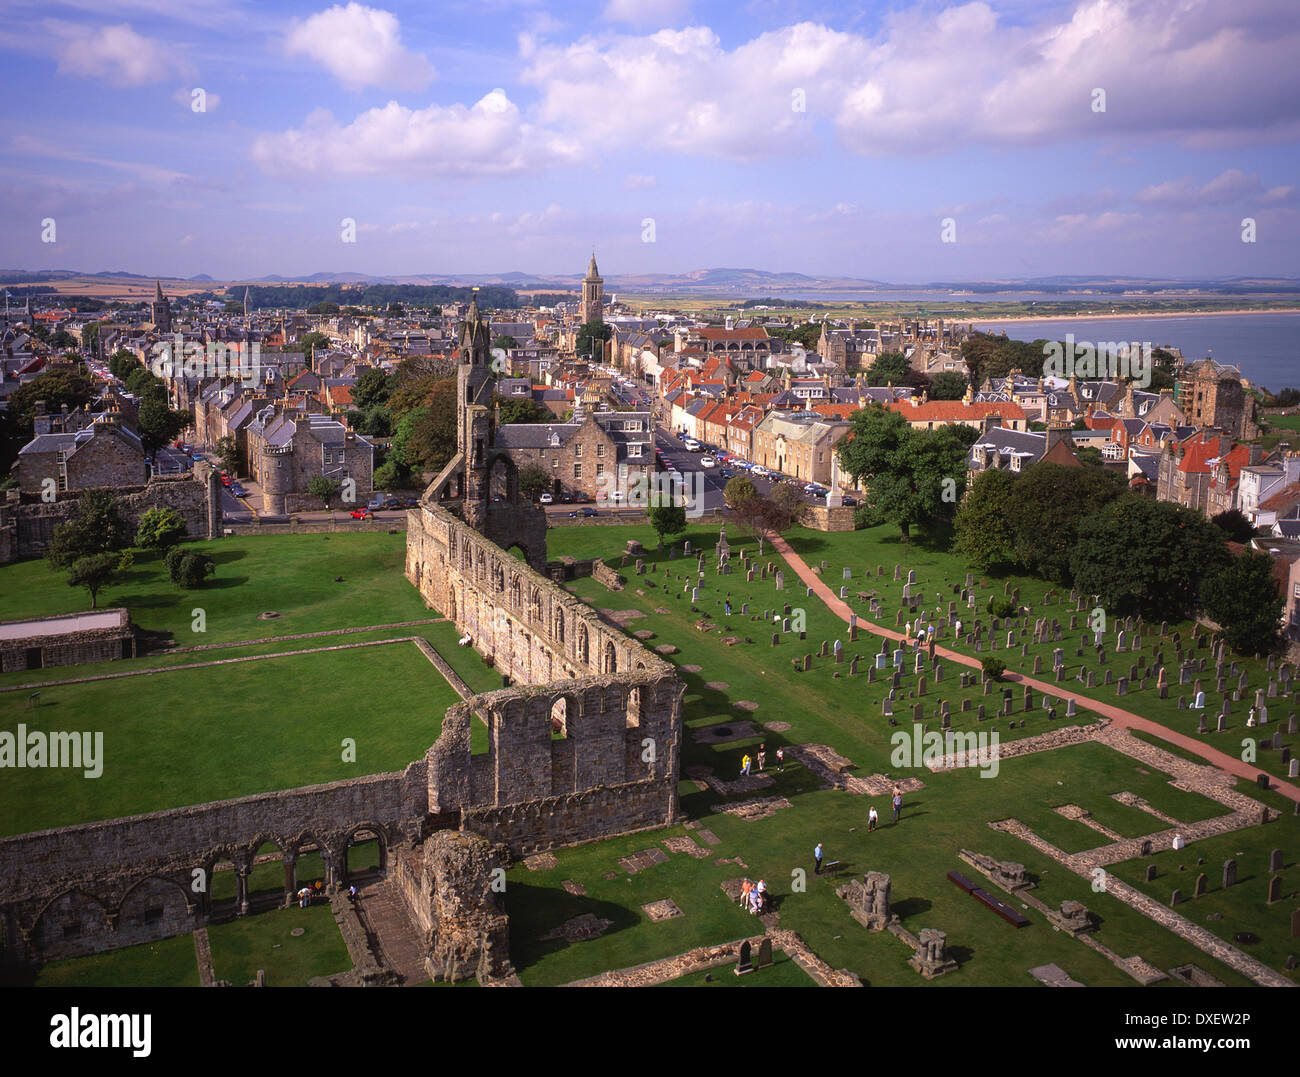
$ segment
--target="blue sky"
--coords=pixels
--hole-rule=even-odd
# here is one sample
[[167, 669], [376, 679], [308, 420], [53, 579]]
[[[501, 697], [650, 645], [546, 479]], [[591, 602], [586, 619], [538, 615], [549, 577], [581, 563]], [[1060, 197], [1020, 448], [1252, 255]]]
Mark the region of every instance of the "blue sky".
[[[914, 282], [1094, 273], [1146, 276], [1299, 276], [1300, 12], [1292, 0], [1106, 0], [875, 4], [605, 0], [589, 3], [233, 3], [226, 0], [0, 0], [0, 83], [7, 105], [0, 160], [0, 266], [239, 278], [332, 271], [376, 273], [581, 273], [593, 245], [605, 273], [681, 272], [722, 265]], [[57, 242], [42, 243], [42, 221], [53, 218]], [[343, 218], [356, 221], [356, 243], [343, 242]], [[1242, 219], [1254, 220], [1256, 242], [1242, 243]], [[942, 242], [943, 219], [952, 218], [956, 242]]]

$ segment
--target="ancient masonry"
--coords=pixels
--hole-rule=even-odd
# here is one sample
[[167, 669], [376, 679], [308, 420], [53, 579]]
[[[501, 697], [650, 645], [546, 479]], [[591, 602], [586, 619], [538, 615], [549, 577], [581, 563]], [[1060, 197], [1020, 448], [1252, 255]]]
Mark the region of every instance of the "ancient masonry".
[[[406, 573], [428, 604], [443, 612], [501, 674], [507, 686], [449, 708], [438, 739], [422, 758], [395, 772], [9, 837], [0, 840], [0, 908], [6, 961], [31, 965], [166, 938], [250, 911], [249, 877], [256, 853], [267, 841], [277, 845], [284, 867], [284, 904], [293, 901], [299, 855], [318, 849], [330, 891], [347, 882], [347, 848], [356, 841], [377, 839], [381, 872], [390, 872], [424, 948], [424, 968], [431, 977], [511, 982], [505, 917], [487, 882], [497, 867], [533, 851], [668, 825], [677, 821], [682, 684], [671, 665], [610, 625], [538, 570], [545, 567], [545, 517], [518, 496], [513, 464], [493, 448], [488, 327], [473, 303], [461, 339], [459, 452], [409, 515]], [[234, 901], [214, 902], [209, 883], [217, 865], [232, 863], [238, 886]], [[488, 726], [488, 750], [476, 755], [471, 748], [471, 722]], [[505, 551], [514, 544], [525, 550], [527, 565]], [[464, 496], [438, 504], [454, 484]]]

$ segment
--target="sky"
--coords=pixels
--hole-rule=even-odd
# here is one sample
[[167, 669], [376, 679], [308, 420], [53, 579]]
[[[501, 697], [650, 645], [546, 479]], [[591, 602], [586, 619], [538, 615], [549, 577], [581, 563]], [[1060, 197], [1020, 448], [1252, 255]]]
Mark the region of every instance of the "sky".
[[605, 276], [732, 267], [915, 283], [1086, 274], [1169, 278], [1300, 277], [1300, 6], [1293, 0], [1115, 0], [847, 3], [842, 0], [647, 0], [322, 3], [231, 0], [0, 0], [0, 82], [6, 117], [0, 136], [0, 268], [102, 270], [232, 280], [329, 272], [384, 274], [582, 274], [594, 248]]

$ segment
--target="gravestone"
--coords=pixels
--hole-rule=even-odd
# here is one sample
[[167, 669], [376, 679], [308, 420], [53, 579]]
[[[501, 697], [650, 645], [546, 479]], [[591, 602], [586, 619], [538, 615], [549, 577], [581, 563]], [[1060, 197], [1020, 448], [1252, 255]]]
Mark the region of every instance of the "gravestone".
[[1172, 893], [1169, 904], [1171, 908], [1175, 907], [1183, 901], [1181, 889], [1175, 889]]
[[1146, 882], [1150, 883], [1156, 879], [1158, 873], [1156, 865], [1152, 864], [1147, 866], [1146, 873]]
[[1203, 873], [1199, 873], [1195, 882], [1194, 897], [1202, 897], [1206, 892], [1207, 876]]
[[745, 975], [753, 971], [751, 959], [751, 945], [749, 941], [744, 941], [741, 945], [739, 953], [737, 965], [734, 971], [737, 976]]
[[1222, 872], [1222, 885], [1225, 890], [1236, 884], [1237, 876], [1237, 865], [1235, 859], [1229, 859], [1224, 862]]
[[1275, 849], [1270, 853], [1268, 872], [1281, 872], [1283, 864], [1283, 853], [1281, 849]]
[[1271, 905], [1281, 901], [1281, 892], [1282, 876], [1276, 875], [1269, 880], [1268, 889], [1267, 904]]
[[760, 944], [758, 954], [754, 965], [755, 969], [760, 969], [771, 966], [773, 962], [772, 955], [772, 942], [771, 937], [765, 935]]

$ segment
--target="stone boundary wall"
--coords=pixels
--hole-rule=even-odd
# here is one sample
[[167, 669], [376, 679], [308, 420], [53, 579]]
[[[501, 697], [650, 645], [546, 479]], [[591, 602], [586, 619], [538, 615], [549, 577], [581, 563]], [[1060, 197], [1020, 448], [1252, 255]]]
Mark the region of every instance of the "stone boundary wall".
[[406, 531], [407, 524], [406, 517], [379, 519], [353, 519], [347, 514], [336, 520], [280, 522], [228, 523], [223, 526], [224, 535], [231, 536], [280, 535], [355, 532], [378, 532], [397, 533]]
[[[215, 472], [209, 465], [196, 462], [193, 474], [151, 477], [145, 486], [116, 488], [122, 516], [133, 532], [142, 516], [149, 508], [166, 507], [175, 509], [185, 521], [190, 540], [219, 538], [221, 531], [220, 485]], [[74, 515], [81, 491], [68, 491], [51, 503], [9, 498], [0, 503], [0, 563], [44, 555], [56, 527]]]

